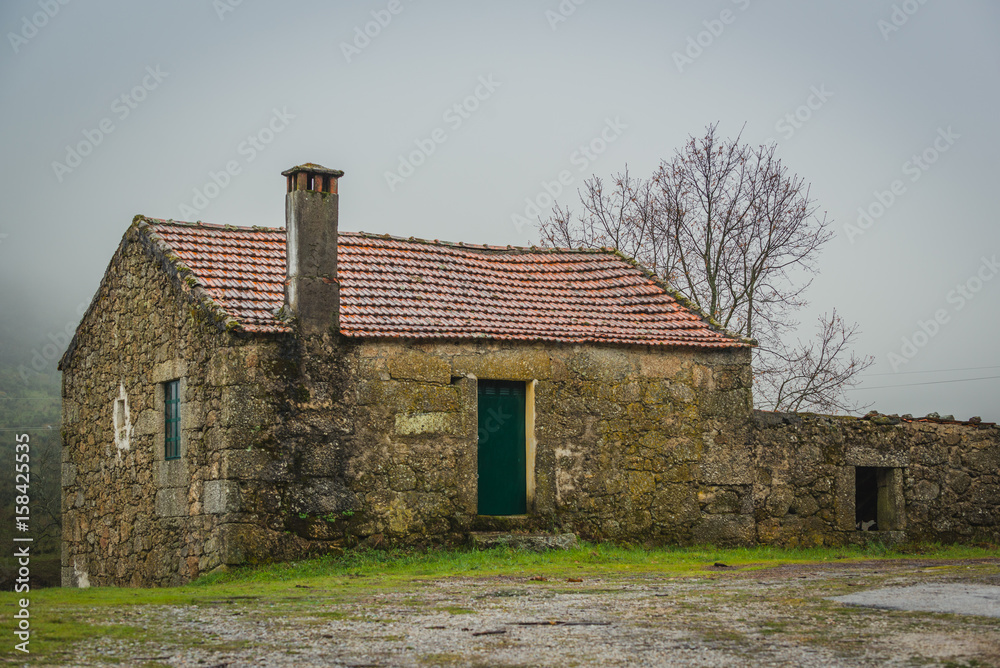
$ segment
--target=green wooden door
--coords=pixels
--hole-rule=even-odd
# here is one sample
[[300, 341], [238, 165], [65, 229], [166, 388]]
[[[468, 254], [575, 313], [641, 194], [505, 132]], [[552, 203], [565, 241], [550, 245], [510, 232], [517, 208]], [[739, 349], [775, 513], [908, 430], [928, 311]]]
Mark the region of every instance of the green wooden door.
[[513, 515], [526, 513], [526, 451], [525, 428], [525, 386], [523, 382], [479, 380], [478, 388], [478, 514], [483, 515]]

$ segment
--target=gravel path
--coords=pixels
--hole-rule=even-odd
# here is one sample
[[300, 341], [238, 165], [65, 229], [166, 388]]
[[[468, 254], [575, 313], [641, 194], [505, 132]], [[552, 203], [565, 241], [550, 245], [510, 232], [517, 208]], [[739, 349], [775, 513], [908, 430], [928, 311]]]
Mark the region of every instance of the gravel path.
[[899, 591], [899, 587], [958, 585], [972, 588], [1000, 585], [1000, 560], [948, 563], [905, 561], [782, 567], [760, 570], [717, 568], [696, 577], [671, 578], [649, 573], [596, 577], [571, 573], [533, 580], [530, 573], [490, 578], [468, 577], [418, 582], [390, 591], [359, 587], [355, 596], [331, 589], [290, 588], [289, 596], [260, 599], [240, 597], [192, 605], [124, 609], [110, 622], [173, 630], [171, 642], [143, 642], [95, 638], [77, 649], [72, 665], [123, 665], [215, 667], [262, 666], [691, 666], [1000, 666], [1000, 623], [992, 617], [874, 609], [832, 602], [830, 596]]

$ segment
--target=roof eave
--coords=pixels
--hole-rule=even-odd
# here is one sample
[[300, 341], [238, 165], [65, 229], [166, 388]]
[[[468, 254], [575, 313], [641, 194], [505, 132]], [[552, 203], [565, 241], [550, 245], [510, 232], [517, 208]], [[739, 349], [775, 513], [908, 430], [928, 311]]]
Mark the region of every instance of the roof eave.
[[665, 291], [687, 310], [702, 319], [711, 329], [728, 338], [737, 341], [744, 347], [758, 347], [758, 340], [745, 337], [724, 327], [697, 305], [671, 286], [660, 276], [634, 259], [626, 255], [616, 248], [609, 248], [608, 251], [616, 255], [621, 259], [641, 271], [659, 287]]
[[187, 267], [159, 235], [151, 229], [151, 224], [156, 222], [138, 213], [124, 235], [103, 276], [100, 284], [88, 308], [81, 318], [73, 337], [56, 368], [61, 371], [70, 363], [77, 346], [80, 328], [95, 308], [98, 298], [106, 283], [109, 271], [116, 260], [129, 234], [136, 234], [138, 239], [155, 259], [160, 260], [162, 265], [177, 281], [181, 291], [188, 294], [191, 300], [208, 312], [219, 329], [225, 331], [238, 331], [242, 329], [240, 323], [228, 313], [205, 291], [204, 287], [192, 270]]

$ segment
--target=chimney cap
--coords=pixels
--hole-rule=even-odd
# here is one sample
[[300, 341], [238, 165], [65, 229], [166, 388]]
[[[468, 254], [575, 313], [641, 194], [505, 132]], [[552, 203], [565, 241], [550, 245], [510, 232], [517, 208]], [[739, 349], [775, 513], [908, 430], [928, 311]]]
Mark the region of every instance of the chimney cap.
[[341, 178], [344, 174], [343, 170], [330, 169], [315, 163], [304, 163], [281, 172], [282, 176], [288, 177], [301, 172], [330, 176], [334, 178]]

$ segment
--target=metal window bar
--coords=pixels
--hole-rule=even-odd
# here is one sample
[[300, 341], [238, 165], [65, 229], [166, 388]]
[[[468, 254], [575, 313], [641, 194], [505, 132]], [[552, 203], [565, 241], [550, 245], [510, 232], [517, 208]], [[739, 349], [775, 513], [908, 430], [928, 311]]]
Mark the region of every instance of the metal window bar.
[[165, 448], [164, 457], [168, 460], [180, 458], [180, 446], [179, 381], [175, 380], [165, 383], [164, 390], [165, 440]]

